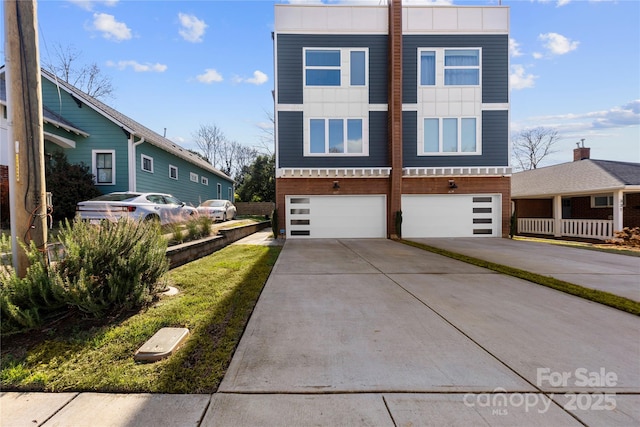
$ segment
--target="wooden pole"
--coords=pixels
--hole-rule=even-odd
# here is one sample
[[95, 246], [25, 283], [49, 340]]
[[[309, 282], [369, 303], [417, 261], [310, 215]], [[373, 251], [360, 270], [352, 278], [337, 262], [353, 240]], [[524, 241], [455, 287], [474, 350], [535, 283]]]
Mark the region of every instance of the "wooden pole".
[[28, 245], [32, 242], [41, 250], [45, 250], [47, 239], [47, 214], [44, 160], [44, 145], [41, 90], [41, 77], [38, 46], [36, 0], [5, 0], [6, 78], [7, 88], [10, 165], [11, 228], [12, 234], [14, 267], [19, 277], [24, 277], [29, 264], [25, 253], [17, 242], [21, 241]]

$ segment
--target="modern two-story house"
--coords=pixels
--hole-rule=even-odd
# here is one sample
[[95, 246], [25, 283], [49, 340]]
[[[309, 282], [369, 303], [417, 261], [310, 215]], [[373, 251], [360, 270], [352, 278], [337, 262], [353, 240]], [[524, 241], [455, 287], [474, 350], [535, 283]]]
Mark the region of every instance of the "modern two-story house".
[[276, 5], [274, 34], [276, 161], [276, 198], [280, 229], [290, 238], [379, 237], [420, 237], [507, 236], [510, 213], [510, 171], [508, 58], [509, 12], [507, 7], [403, 6], [401, 0], [389, 0], [388, 5], [375, 6], [311, 5]]
[[[43, 127], [45, 155], [62, 150], [70, 162], [90, 166], [95, 183], [101, 192], [128, 191], [170, 193], [187, 203], [196, 206], [202, 201], [209, 199], [223, 199], [234, 200], [234, 180], [198, 156], [102, 102], [90, 96], [71, 85], [58, 79], [46, 70], [42, 70]], [[0, 68], [0, 165], [8, 165], [9, 147], [7, 133], [7, 107], [5, 67]], [[55, 206], [55, 193], [52, 200]]]

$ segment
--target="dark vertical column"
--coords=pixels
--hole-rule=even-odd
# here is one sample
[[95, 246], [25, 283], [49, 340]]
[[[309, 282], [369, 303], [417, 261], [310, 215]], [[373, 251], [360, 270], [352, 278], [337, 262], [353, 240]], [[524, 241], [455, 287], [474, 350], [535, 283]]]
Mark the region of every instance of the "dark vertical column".
[[391, 163], [387, 211], [387, 223], [388, 237], [393, 238], [399, 236], [399, 231], [396, 226], [396, 217], [401, 210], [402, 178], [402, 0], [390, 0], [389, 5], [389, 95], [388, 118], [389, 122], [388, 135], [389, 156]]

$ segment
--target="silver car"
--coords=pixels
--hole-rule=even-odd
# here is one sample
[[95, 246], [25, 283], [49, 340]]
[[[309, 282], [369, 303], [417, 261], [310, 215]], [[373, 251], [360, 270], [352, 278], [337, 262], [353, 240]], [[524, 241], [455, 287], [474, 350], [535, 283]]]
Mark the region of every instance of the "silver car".
[[225, 221], [236, 218], [237, 209], [230, 201], [219, 199], [210, 199], [201, 203], [197, 208], [199, 215], [205, 216], [217, 221]]
[[123, 217], [142, 220], [158, 220], [162, 224], [185, 221], [197, 215], [197, 210], [169, 194], [156, 193], [114, 192], [89, 200], [77, 203], [76, 211], [80, 219], [92, 222], [98, 222], [102, 220], [116, 221]]

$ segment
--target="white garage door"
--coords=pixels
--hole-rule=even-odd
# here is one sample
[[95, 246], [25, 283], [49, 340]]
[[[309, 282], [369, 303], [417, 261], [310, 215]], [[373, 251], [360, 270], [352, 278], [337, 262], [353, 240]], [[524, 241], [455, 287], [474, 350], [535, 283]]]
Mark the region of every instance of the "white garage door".
[[338, 196], [302, 196], [288, 196], [286, 200], [287, 229], [286, 234], [288, 238], [386, 238], [386, 195]]
[[501, 196], [489, 194], [469, 195], [460, 195], [449, 194], [445, 195], [402, 195], [402, 211], [403, 215], [402, 230], [402, 236], [407, 238], [416, 237], [470, 237], [474, 236], [495, 237], [501, 237]]

